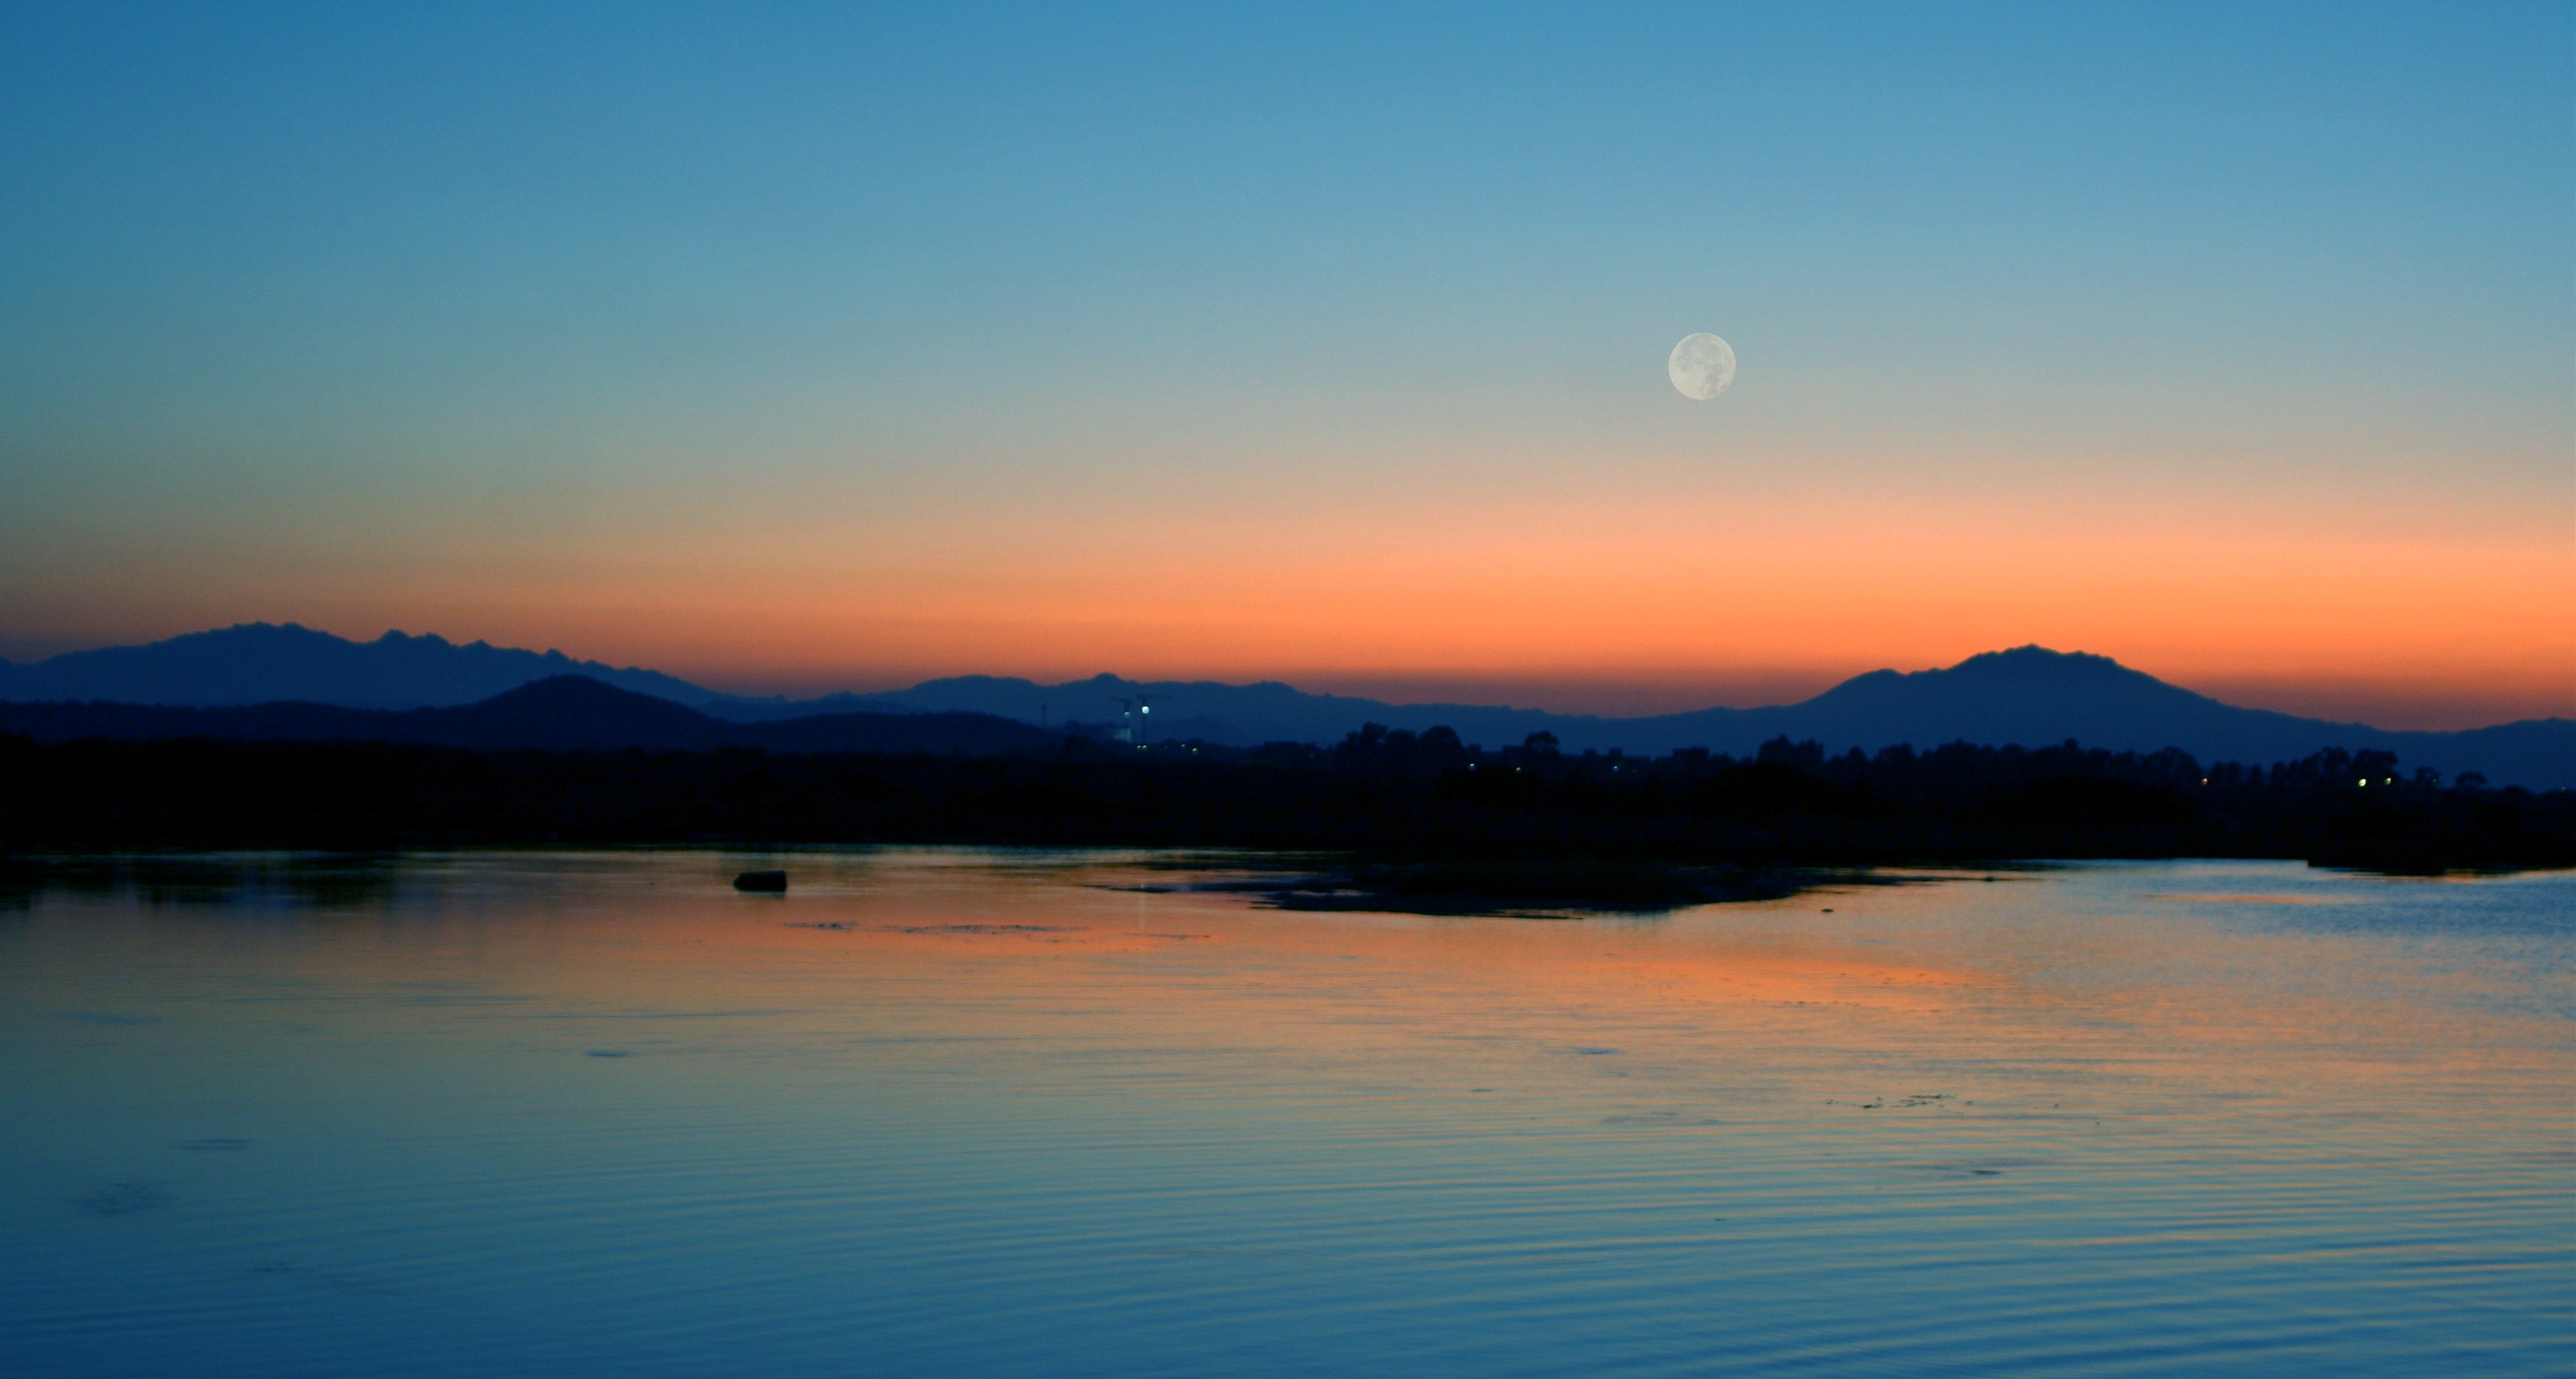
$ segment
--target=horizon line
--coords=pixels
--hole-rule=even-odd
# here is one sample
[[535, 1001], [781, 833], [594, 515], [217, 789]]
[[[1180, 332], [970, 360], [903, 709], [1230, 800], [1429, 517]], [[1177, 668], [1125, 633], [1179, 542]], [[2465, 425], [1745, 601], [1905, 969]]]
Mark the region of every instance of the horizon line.
[[[2386, 732], [2453, 732], [2576, 719], [2576, 705], [2517, 711], [2489, 702], [2485, 717], [2464, 721], [2462, 698], [2364, 693], [2357, 697], [2383, 708], [2450, 709], [2448, 723], [2387, 727], [2359, 715], [2245, 702], [2227, 696], [2226, 686], [2331, 687], [2322, 677], [2256, 676], [2222, 678], [2217, 690], [2201, 689], [2129, 664], [2111, 653], [2053, 648], [2035, 640], [1966, 654], [1955, 660], [1908, 671], [1888, 664], [1849, 673], [1747, 667], [1731, 674], [1700, 668], [1634, 668], [1585, 673], [1553, 667], [1523, 670], [1315, 669], [1305, 672], [1253, 673], [1240, 680], [1207, 673], [1141, 678], [1106, 670], [1049, 681], [1038, 673], [890, 668], [876, 689], [843, 682], [832, 688], [817, 687], [818, 676], [768, 677], [769, 688], [727, 688], [716, 682], [759, 673], [700, 667], [679, 672], [640, 662], [623, 664], [550, 646], [540, 650], [477, 637], [466, 642], [435, 631], [412, 633], [393, 626], [365, 640], [295, 620], [254, 619], [151, 639], [64, 647], [28, 661], [0, 657], [0, 667], [26, 671], [68, 657], [111, 651], [136, 651], [191, 638], [258, 630], [301, 632], [357, 648], [396, 640], [543, 657], [625, 673], [662, 676], [723, 700], [790, 705], [839, 697], [866, 698], [900, 694], [942, 681], [980, 679], [1069, 689], [1104, 678], [1131, 685], [1205, 685], [1240, 689], [1275, 686], [1308, 696], [1362, 701], [1402, 709], [1450, 708], [1541, 714], [1606, 722], [1634, 722], [1710, 712], [1746, 713], [1799, 707], [1855, 681], [1881, 675], [1908, 676], [1953, 671], [1984, 658], [2034, 650], [2058, 658], [2096, 661], [2226, 707]], [[1483, 688], [1505, 694], [1542, 685], [1664, 703], [1629, 711], [1443, 696], [1399, 699], [1406, 686], [1428, 689], [1437, 684], [1462, 697]], [[1814, 687], [1802, 694], [1749, 703], [1677, 698], [1688, 686], [1732, 679], [1742, 686], [1761, 681]]]

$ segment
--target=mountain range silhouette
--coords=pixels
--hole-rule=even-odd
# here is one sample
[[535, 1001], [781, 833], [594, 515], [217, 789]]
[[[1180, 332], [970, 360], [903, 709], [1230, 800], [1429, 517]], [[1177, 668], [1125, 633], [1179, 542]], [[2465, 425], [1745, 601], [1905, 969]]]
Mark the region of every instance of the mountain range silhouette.
[[[1981, 654], [1946, 669], [1867, 672], [1799, 704], [1614, 719], [1490, 705], [1403, 704], [1302, 691], [1281, 683], [1139, 682], [1108, 674], [1054, 685], [986, 675], [933, 679], [904, 690], [800, 700], [729, 695], [656, 671], [396, 632], [362, 644], [296, 625], [249, 624], [141, 645], [71, 653], [28, 665], [0, 664], [0, 729], [55, 739], [82, 722], [89, 736], [174, 736], [182, 723], [207, 736], [351, 737], [488, 746], [762, 746], [774, 750], [1004, 750], [1060, 739], [1063, 724], [1117, 722], [1122, 699], [1151, 701], [1148, 737], [1250, 747], [1268, 741], [1332, 742], [1370, 722], [1413, 731], [1447, 725], [1467, 741], [1502, 747], [1547, 732], [1569, 749], [1655, 755], [1692, 746], [1744, 756], [1774, 737], [1818, 741], [1830, 752], [1957, 741], [2034, 747], [2068, 741], [2129, 752], [2179, 748], [2204, 761], [2291, 761], [2327, 748], [2394, 751], [2405, 764], [2540, 789], [2576, 787], [2576, 721], [2553, 717], [2456, 732], [2390, 730], [2228, 705], [2095, 655], [2030, 646]], [[195, 715], [111, 711], [106, 705], [194, 709]], [[576, 686], [568, 676], [620, 693], [607, 697]]]
[[836, 713], [746, 723], [719, 719], [671, 700], [625, 690], [584, 675], [559, 675], [526, 683], [479, 702], [463, 706], [386, 710], [289, 701], [240, 706], [148, 705], [99, 701], [0, 703], [0, 729], [49, 743], [85, 739], [207, 738], [232, 741], [385, 742], [484, 750], [709, 750], [732, 747], [784, 752], [917, 752], [985, 754], [1053, 748], [1064, 734], [988, 715], [972, 713]]

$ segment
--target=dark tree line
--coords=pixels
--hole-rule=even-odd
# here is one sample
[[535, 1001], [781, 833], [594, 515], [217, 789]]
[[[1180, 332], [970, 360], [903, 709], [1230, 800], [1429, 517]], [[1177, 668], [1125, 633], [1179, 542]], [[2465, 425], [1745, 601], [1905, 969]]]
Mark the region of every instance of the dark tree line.
[[1182, 742], [1141, 750], [1072, 739], [1046, 751], [986, 756], [714, 751], [486, 751], [362, 742], [82, 741], [48, 744], [0, 735], [0, 851], [151, 847], [356, 849], [475, 844], [941, 842], [1062, 845], [1170, 845], [1349, 850], [1379, 856], [1603, 856], [1746, 865], [1813, 865], [2095, 857], [2270, 856], [2393, 870], [2576, 864], [2576, 791], [2541, 794], [2405, 773], [2388, 753], [2330, 751], [2286, 764], [2200, 764], [2187, 754], [1965, 745], [1830, 755], [1813, 743], [1771, 742], [1747, 759], [1694, 750], [1653, 758], [1561, 751], [1544, 735], [1499, 752], [1469, 747], [1444, 728], [1416, 734], [1371, 726], [1328, 748], [1291, 743], [1243, 751]]

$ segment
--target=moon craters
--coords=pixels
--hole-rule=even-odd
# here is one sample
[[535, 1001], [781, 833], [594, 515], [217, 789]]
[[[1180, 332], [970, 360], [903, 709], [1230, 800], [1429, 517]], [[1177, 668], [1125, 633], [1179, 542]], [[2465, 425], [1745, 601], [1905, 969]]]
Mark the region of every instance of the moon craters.
[[1708, 400], [1725, 391], [1734, 380], [1737, 366], [1735, 354], [1727, 342], [1714, 334], [1696, 333], [1683, 338], [1671, 352], [1668, 367], [1673, 386], [1684, 396], [1696, 400]]

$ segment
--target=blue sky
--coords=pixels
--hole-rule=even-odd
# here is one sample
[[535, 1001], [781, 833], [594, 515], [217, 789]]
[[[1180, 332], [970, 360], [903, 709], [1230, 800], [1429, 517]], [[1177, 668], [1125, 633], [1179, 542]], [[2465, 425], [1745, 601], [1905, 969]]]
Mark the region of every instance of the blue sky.
[[[504, 569], [522, 590], [613, 585], [617, 550], [668, 549], [693, 513], [736, 535], [704, 541], [702, 581], [740, 582], [760, 503], [839, 522], [853, 542], [1024, 552], [1024, 526], [1077, 513], [1115, 533], [1051, 557], [1084, 572], [1177, 528], [1254, 508], [1315, 522], [1351, 506], [1710, 504], [1807, 510], [1898, 499], [2112, 524], [2224, 513], [2396, 539], [2564, 548], [2575, 532], [2576, 6], [2535, 6], [1784, 7], [1124, 10], [567, 7], [17, 7], [0, 36], [0, 468], [16, 498], [0, 522], [0, 637], [22, 653], [249, 617], [465, 619], [550, 642], [628, 626], [587, 596], [524, 597], [439, 594]], [[1660, 353], [1695, 329], [1726, 334], [1744, 361], [1736, 391], [1704, 409], [1671, 405]], [[813, 664], [817, 675], [939, 662], [850, 645]], [[1327, 666], [1287, 634], [1276, 673]], [[1151, 656], [1134, 628], [1100, 652]], [[953, 587], [915, 563], [894, 584]], [[1498, 646], [1479, 665], [1545, 660]]]

